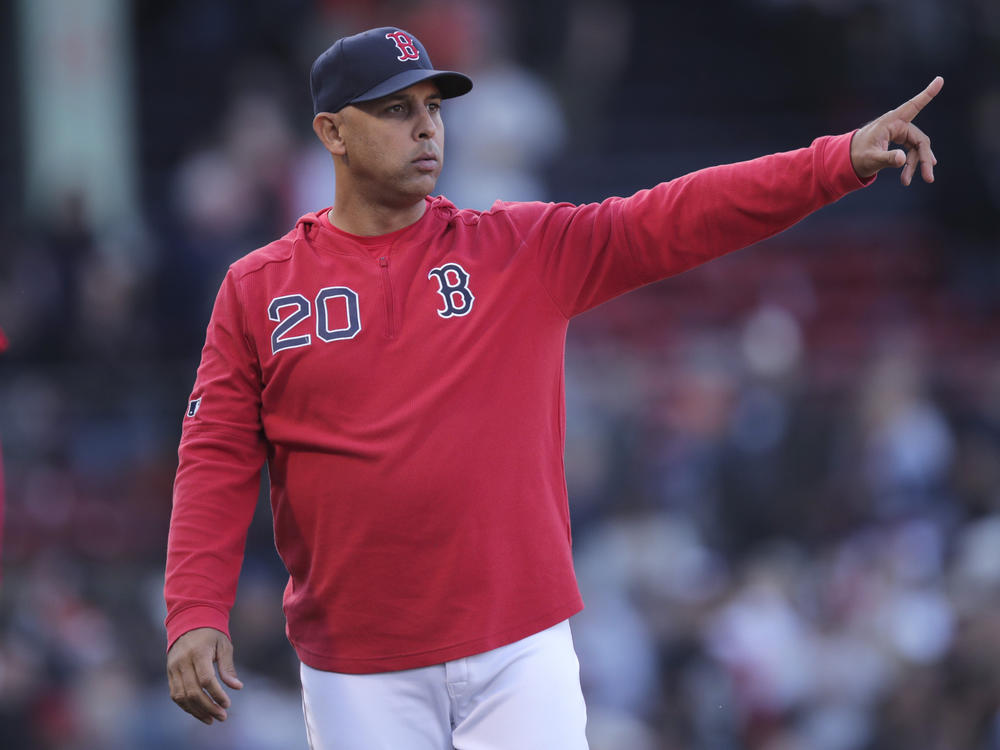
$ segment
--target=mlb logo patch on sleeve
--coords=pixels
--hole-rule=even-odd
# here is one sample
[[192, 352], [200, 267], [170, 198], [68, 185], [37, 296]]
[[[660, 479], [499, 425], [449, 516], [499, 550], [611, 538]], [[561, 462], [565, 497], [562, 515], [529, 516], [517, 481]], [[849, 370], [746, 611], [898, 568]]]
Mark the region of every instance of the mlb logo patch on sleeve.
[[187, 409], [186, 416], [189, 417], [194, 417], [200, 407], [202, 397], [198, 398], [190, 401]]

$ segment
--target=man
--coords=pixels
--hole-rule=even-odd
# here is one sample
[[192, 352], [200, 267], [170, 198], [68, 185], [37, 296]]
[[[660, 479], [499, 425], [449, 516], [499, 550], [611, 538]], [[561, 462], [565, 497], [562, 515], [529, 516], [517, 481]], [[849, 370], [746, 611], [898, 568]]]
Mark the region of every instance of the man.
[[183, 426], [168, 549], [166, 585], [169, 681], [173, 700], [202, 721], [225, 720], [230, 700], [221, 684], [239, 689], [227, 627], [262, 463], [268, 462], [277, 549], [290, 573], [284, 600], [288, 636], [302, 663], [303, 704], [310, 744], [315, 749], [585, 748], [585, 712], [567, 619], [582, 607], [572, 568], [568, 506], [563, 469], [563, 345], [569, 318], [619, 294], [763, 239], [870, 181], [884, 167], [901, 167], [904, 186], [918, 170], [929, 183], [936, 162], [928, 139], [911, 121], [944, 85], [939, 77], [913, 99], [851, 134], [817, 139], [809, 148], [701, 171], [601, 205], [498, 203], [488, 212], [459, 210], [442, 197], [430, 197], [443, 163], [442, 99], [465, 94], [473, 84], [461, 73], [434, 70], [423, 46], [403, 29], [380, 28], [340, 40], [318, 58], [311, 71], [315, 132], [333, 158], [336, 181], [334, 206], [303, 217], [288, 235], [232, 264], [219, 293]]

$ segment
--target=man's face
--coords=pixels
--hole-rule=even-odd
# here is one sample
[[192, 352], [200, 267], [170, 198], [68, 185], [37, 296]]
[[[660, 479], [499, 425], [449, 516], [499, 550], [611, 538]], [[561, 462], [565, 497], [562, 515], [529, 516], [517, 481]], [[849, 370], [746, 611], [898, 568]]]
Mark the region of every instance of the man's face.
[[432, 81], [423, 81], [394, 94], [376, 100], [349, 105], [339, 112], [339, 130], [344, 152], [341, 158], [356, 188], [381, 203], [409, 205], [432, 192], [443, 164], [444, 129], [440, 111], [441, 94]]

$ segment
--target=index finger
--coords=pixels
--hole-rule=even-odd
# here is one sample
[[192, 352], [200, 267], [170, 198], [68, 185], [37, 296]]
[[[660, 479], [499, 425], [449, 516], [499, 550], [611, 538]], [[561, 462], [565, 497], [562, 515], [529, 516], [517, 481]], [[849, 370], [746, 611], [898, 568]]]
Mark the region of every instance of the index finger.
[[942, 76], [936, 76], [925, 89], [909, 100], [894, 110], [894, 114], [908, 122], [912, 121], [923, 108], [941, 91], [944, 82]]
[[217, 679], [214, 667], [212, 662], [196, 659], [193, 664], [198, 687], [206, 693], [214, 703], [209, 709], [220, 721], [226, 718], [225, 709], [230, 706], [230, 700]]

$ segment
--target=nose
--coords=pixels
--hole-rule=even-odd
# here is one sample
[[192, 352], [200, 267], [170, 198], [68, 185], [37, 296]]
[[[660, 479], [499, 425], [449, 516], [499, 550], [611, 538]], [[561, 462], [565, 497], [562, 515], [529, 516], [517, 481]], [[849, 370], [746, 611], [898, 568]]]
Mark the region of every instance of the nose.
[[437, 125], [431, 113], [424, 107], [418, 117], [415, 133], [417, 140], [428, 140], [433, 139], [437, 132]]

